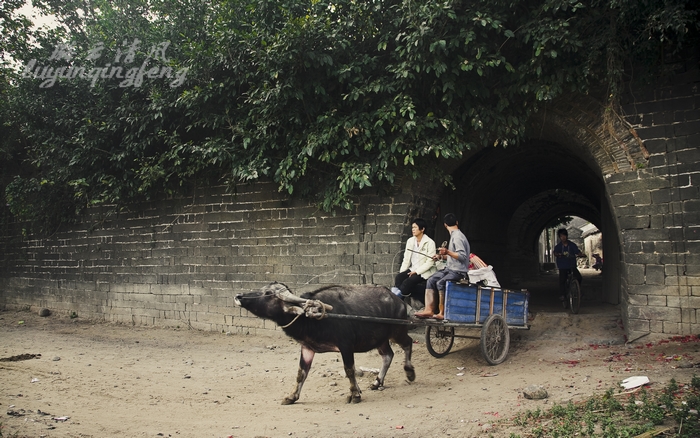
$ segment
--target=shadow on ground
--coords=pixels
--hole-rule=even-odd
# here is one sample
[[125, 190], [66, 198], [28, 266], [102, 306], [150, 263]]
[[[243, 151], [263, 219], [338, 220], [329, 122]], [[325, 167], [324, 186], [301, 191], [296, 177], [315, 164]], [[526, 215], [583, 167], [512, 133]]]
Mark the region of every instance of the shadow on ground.
[[518, 337], [525, 341], [550, 340], [558, 340], [601, 345], [623, 344], [626, 340], [624, 329], [621, 319], [619, 305], [611, 305], [602, 301], [602, 277], [600, 273], [592, 269], [582, 269], [582, 301], [579, 313], [575, 316], [568, 310], [563, 309], [559, 301], [558, 278], [557, 271], [542, 274], [539, 278], [531, 280], [523, 280], [519, 286], [530, 291], [530, 300], [529, 304], [531, 328], [527, 331], [518, 332]]

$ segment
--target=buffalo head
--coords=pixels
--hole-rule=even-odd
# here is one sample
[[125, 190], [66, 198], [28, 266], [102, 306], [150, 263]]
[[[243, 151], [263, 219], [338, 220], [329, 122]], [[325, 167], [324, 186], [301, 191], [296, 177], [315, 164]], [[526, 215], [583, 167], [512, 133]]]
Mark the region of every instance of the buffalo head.
[[287, 286], [281, 283], [274, 282], [262, 287], [259, 291], [242, 294], [238, 294], [235, 298], [235, 303], [257, 316], [262, 318], [271, 320], [281, 324], [288, 320], [290, 315], [298, 315], [305, 314], [309, 316], [317, 317], [327, 311], [332, 310], [332, 306], [315, 301], [308, 300], [297, 296], [291, 293]]

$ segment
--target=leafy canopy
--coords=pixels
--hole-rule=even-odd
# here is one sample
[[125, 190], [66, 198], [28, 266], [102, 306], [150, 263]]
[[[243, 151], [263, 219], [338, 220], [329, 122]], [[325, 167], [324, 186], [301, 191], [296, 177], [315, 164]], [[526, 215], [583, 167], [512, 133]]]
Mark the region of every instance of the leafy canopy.
[[[277, 182], [280, 191], [315, 199], [323, 209], [351, 208], [355, 194], [368, 188], [388, 191], [400, 176], [450, 182], [440, 165], [476, 146], [517, 144], [524, 136], [529, 117], [545, 103], [569, 93], [585, 93], [601, 84], [613, 103], [621, 83], [630, 79], [632, 60], [648, 68], [649, 75], [657, 74], [665, 55], [697, 44], [699, 5], [693, 0], [551, 0], [404, 1], [238, 0], [206, 2], [195, 0], [71, 0], [39, 0], [33, 3], [64, 25], [54, 30], [31, 30], [17, 15], [18, 0], [0, 5], [1, 53], [26, 66], [32, 59], [43, 66], [101, 68], [142, 66], [187, 72], [182, 82], [173, 87], [173, 78], [144, 78], [140, 86], [126, 85], [108, 72], [98, 79], [63, 78], [49, 86], [6, 63], [2, 69], [2, 168], [0, 177], [9, 207], [16, 219], [37, 221], [46, 231], [76, 216], [85, 206], [100, 204], [124, 205], [198, 185], [247, 182], [265, 178]], [[57, 47], [70, 46], [74, 57], [53, 59]], [[124, 55], [137, 39], [140, 43], [129, 65]]]

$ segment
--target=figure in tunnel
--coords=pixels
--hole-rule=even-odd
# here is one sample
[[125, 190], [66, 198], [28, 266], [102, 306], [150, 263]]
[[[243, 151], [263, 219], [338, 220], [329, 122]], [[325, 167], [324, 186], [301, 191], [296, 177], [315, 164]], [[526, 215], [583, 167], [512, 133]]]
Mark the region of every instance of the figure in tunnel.
[[573, 271], [574, 276], [578, 280], [579, 284], [582, 282], [582, 277], [577, 267], [576, 257], [581, 255], [581, 252], [575, 243], [568, 240], [568, 233], [566, 229], [562, 228], [557, 231], [557, 235], [560, 241], [553, 249], [553, 253], [556, 258], [556, 263], [559, 273], [560, 300], [566, 308], [566, 284], [569, 273]]
[[[448, 281], [457, 281], [467, 276], [469, 268], [470, 245], [465, 235], [459, 230], [457, 218], [453, 213], [447, 213], [444, 218], [444, 225], [450, 234], [450, 240], [448, 246], [439, 248], [439, 253], [434, 256], [434, 260], [446, 260], [446, 267], [430, 276], [427, 280], [425, 294], [425, 308], [420, 312], [416, 312], [415, 316], [419, 318], [434, 318], [440, 320], [444, 320], [444, 306], [446, 285]], [[435, 310], [435, 299], [436, 291], [438, 296], [438, 305]]]

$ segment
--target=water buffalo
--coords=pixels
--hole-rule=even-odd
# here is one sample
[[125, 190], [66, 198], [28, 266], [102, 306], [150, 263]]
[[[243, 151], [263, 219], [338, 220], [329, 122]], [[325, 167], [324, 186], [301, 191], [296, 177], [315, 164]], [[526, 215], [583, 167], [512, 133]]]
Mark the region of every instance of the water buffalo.
[[301, 343], [300, 365], [294, 391], [283, 400], [282, 405], [292, 404], [298, 400], [303, 385], [308, 375], [315, 353], [340, 352], [342, 357], [346, 374], [350, 382], [350, 393], [346, 401], [356, 403], [361, 402], [361, 392], [356, 381], [354, 362], [354, 352], [366, 352], [376, 348], [382, 358], [382, 367], [371, 388], [377, 389], [383, 386], [385, 377], [394, 355], [390, 343], [390, 339], [401, 346], [405, 353], [404, 369], [409, 382], [415, 379], [414, 367], [411, 363], [412, 339], [408, 334], [408, 325], [335, 317], [331, 315], [357, 315], [377, 318], [408, 319], [405, 304], [385, 287], [366, 285], [343, 286], [331, 285], [297, 296], [293, 295], [285, 285], [275, 282], [263, 287], [260, 291], [236, 295], [236, 303], [258, 317], [271, 320], [281, 326], [286, 334]]

